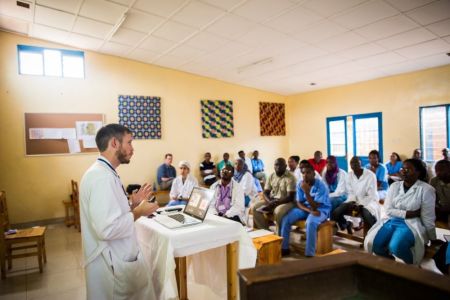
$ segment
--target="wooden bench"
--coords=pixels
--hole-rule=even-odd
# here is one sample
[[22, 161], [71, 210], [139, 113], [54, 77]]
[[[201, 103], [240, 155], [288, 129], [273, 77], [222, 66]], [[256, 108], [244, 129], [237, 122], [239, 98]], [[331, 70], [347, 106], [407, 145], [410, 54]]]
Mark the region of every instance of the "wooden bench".
[[281, 262], [281, 248], [282, 238], [277, 235], [273, 234], [269, 235], [255, 238], [252, 239], [254, 245], [257, 250], [257, 265], [267, 265], [279, 263]]
[[[322, 255], [331, 252], [333, 249], [333, 229], [336, 222], [327, 220], [319, 225], [317, 232], [316, 249], [316, 254]], [[298, 226], [297, 227], [301, 233], [306, 235], [306, 220], [302, 220], [295, 223], [294, 226]]]

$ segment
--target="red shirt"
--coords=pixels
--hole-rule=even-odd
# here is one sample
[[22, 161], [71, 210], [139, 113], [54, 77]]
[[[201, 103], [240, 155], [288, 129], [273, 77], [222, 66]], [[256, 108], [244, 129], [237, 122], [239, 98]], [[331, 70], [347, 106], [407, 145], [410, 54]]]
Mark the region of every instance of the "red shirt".
[[317, 164], [314, 158], [312, 158], [307, 161], [313, 166], [313, 167], [321, 176], [322, 172], [326, 165], [326, 161], [325, 159], [321, 159]]

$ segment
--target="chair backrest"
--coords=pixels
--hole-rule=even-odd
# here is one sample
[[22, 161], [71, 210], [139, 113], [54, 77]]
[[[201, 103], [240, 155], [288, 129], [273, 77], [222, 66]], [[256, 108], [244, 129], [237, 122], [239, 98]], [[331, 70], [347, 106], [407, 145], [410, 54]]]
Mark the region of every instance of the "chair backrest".
[[72, 201], [76, 204], [80, 203], [79, 202], [79, 194], [78, 183], [76, 181], [72, 180], [71, 179], [72, 195]]
[[8, 230], [9, 228], [9, 219], [7, 206], [6, 197], [6, 192], [4, 191], [0, 191], [0, 221], [2, 226], [4, 230]]

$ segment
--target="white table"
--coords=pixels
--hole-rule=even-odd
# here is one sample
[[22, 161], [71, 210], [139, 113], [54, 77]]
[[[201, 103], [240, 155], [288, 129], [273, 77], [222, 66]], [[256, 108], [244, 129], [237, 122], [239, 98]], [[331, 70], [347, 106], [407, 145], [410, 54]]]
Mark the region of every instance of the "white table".
[[202, 224], [176, 229], [169, 229], [149, 218], [140, 218], [136, 223], [136, 230], [141, 249], [149, 267], [153, 286], [157, 299], [187, 299], [186, 274], [186, 257], [194, 255], [191, 263], [195, 264], [193, 276], [198, 280], [209, 276], [197, 270], [203, 270], [199, 264], [205, 264], [206, 269], [218, 264], [216, 261], [211, 261], [213, 257], [217, 257], [206, 251], [220, 247], [226, 246], [227, 252], [227, 299], [236, 299], [237, 293], [237, 268], [250, 268], [255, 266], [256, 260], [256, 251], [250, 238], [242, 226], [238, 223], [214, 215], [208, 214], [205, 220]]

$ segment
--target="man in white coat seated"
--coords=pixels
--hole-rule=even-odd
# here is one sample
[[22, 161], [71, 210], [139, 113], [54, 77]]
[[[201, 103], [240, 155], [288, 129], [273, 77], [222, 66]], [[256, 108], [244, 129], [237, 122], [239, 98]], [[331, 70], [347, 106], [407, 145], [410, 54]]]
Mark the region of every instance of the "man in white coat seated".
[[245, 214], [244, 191], [238, 182], [233, 179], [234, 169], [232, 166], [226, 165], [221, 171], [221, 179], [213, 184], [210, 188], [215, 191], [213, 199], [210, 204], [209, 213], [215, 214], [244, 224]]
[[96, 143], [101, 155], [86, 172], [81, 180], [80, 191], [80, 205], [81, 227], [85, 264], [87, 299], [97, 300], [110, 299], [152, 299], [152, 289], [148, 284], [149, 280], [148, 269], [140, 252], [135, 230], [134, 221], [143, 216], [148, 216], [157, 210], [158, 204], [146, 202], [152, 191], [151, 185], [145, 184], [128, 199], [116, 169], [121, 164], [128, 164], [133, 154], [132, 133], [128, 128], [117, 124], [110, 124], [101, 128], [96, 135]]

